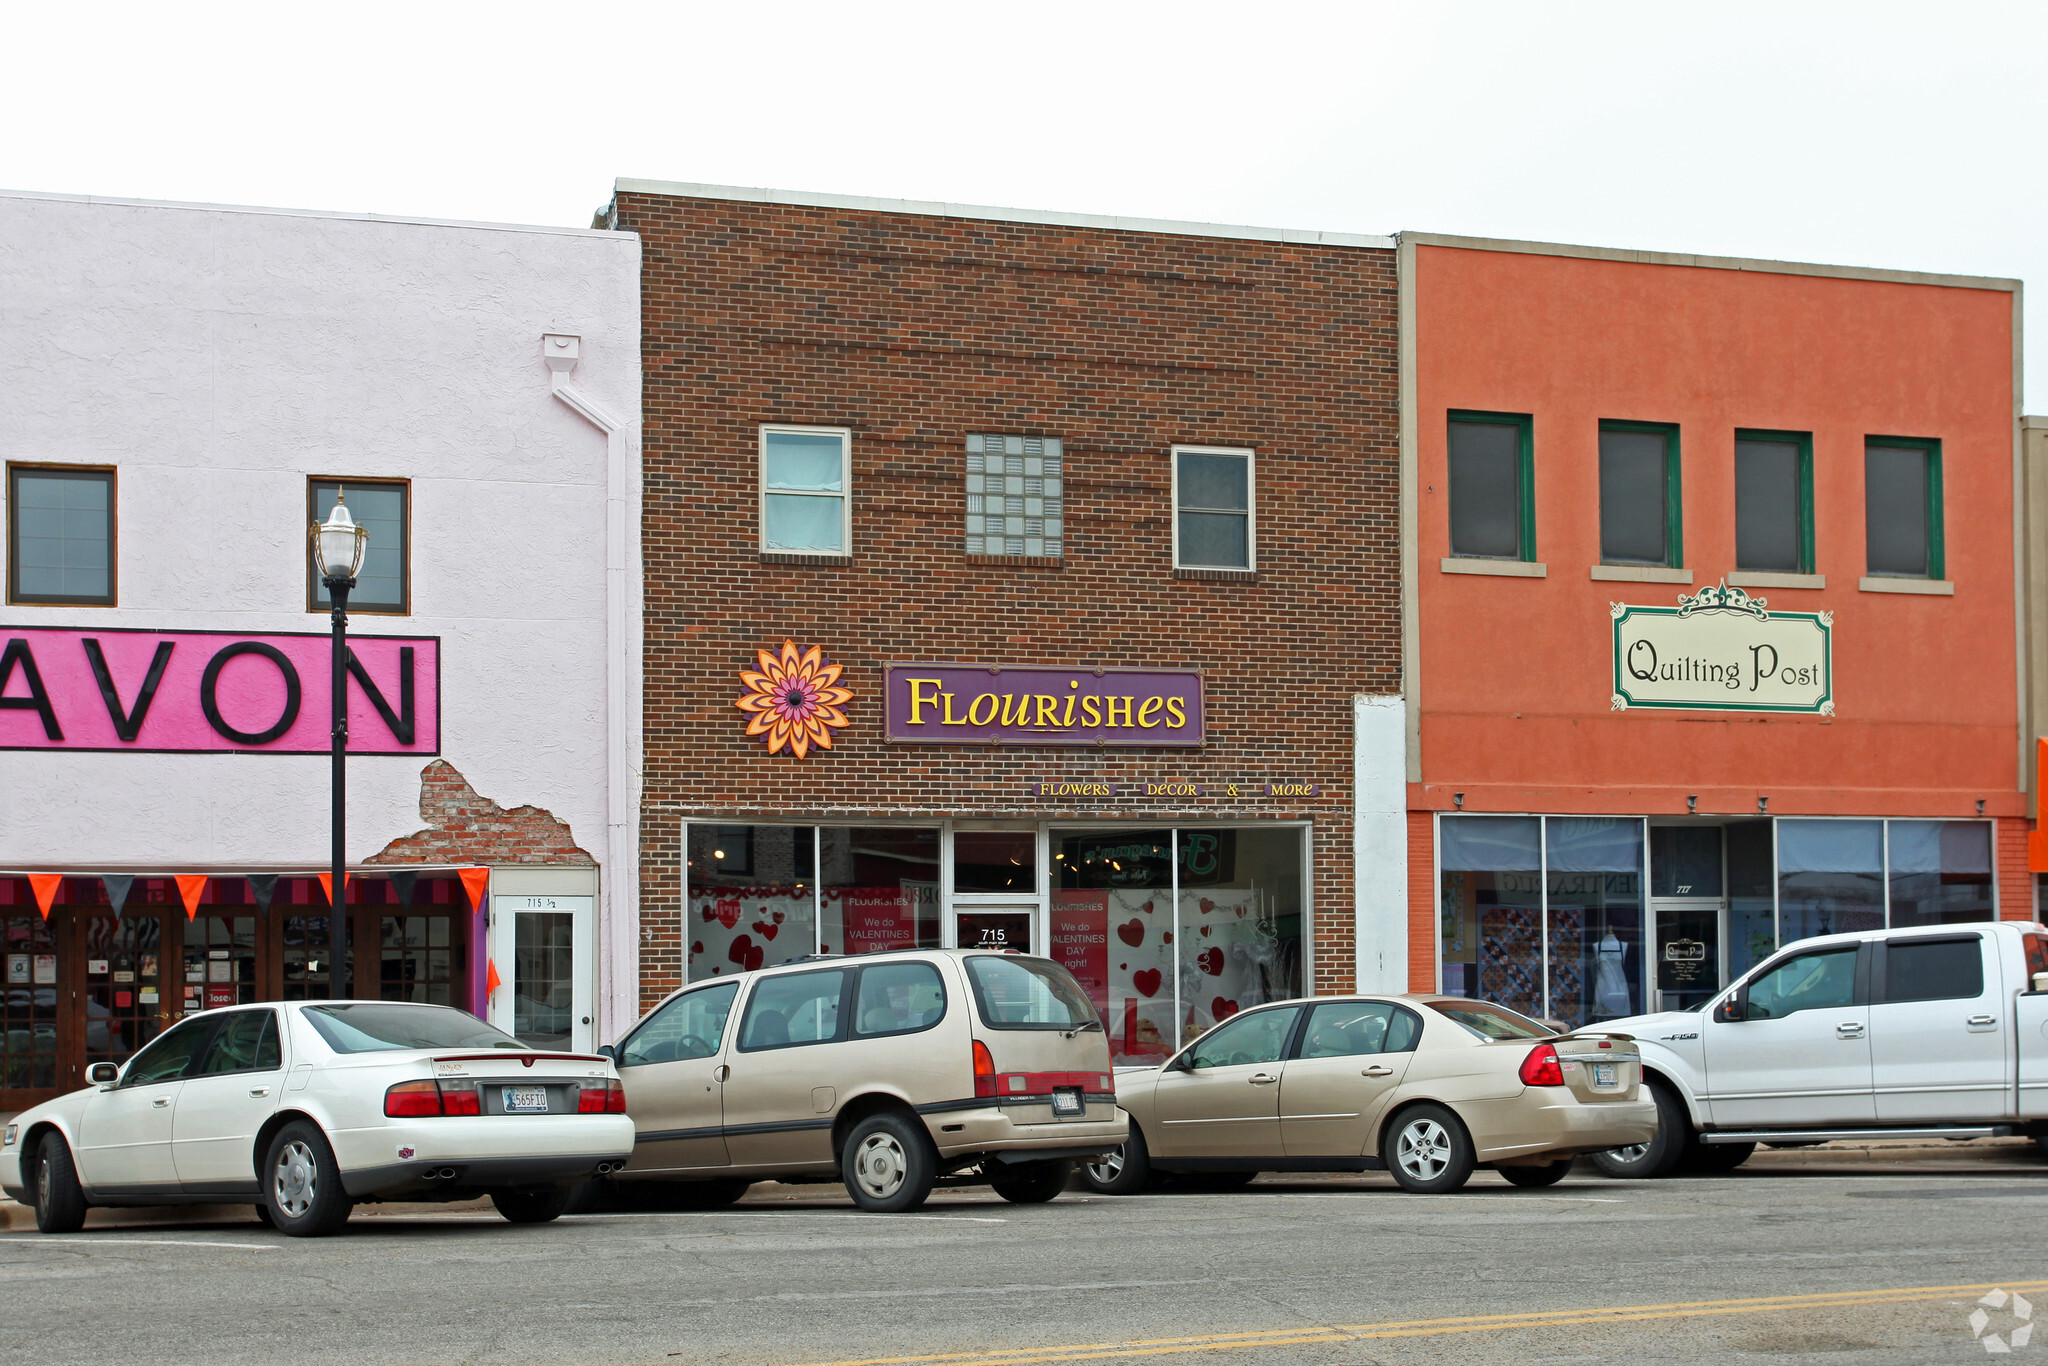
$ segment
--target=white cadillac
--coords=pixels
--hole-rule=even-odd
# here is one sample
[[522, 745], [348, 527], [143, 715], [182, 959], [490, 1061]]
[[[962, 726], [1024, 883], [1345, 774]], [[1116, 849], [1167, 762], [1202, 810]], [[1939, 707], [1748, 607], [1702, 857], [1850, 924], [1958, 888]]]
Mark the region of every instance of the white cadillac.
[[308, 1001], [217, 1009], [184, 1018], [120, 1067], [102, 1062], [89, 1067], [90, 1086], [18, 1114], [0, 1137], [0, 1190], [33, 1207], [43, 1233], [77, 1231], [88, 1207], [255, 1201], [258, 1217], [287, 1235], [312, 1236], [338, 1231], [357, 1201], [442, 1201], [487, 1196], [511, 1223], [543, 1223], [563, 1213], [575, 1184], [624, 1166], [632, 1154], [635, 1130], [616, 1071], [607, 1057], [536, 1051], [466, 1013], [443, 1006], [371, 1001]]

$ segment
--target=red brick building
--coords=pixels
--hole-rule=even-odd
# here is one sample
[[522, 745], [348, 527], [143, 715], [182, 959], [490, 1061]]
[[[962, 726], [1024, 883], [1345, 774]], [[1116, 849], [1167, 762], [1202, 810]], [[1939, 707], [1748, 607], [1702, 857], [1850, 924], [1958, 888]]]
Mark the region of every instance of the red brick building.
[[1361, 907], [1380, 894], [1399, 916], [1404, 889], [1354, 886], [1361, 839], [1399, 845], [1401, 659], [1395, 258], [1390, 241], [621, 181], [604, 222], [643, 239], [645, 719], [640, 975], [643, 1002], [687, 981], [811, 953], [929, 944], [1018, 943], [1068, 962], [1099, 999], [1118, 1057], [1146, 1057], [1245, 1005], [1359, 981]]

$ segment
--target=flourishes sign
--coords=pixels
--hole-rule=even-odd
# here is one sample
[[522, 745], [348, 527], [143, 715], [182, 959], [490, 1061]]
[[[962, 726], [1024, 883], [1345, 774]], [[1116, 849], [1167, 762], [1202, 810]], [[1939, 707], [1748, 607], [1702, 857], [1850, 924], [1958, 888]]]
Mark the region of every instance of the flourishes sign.
[[778, 656], [766, 650], [757, 651], [758, 670], [742, 670], [739, 677], [749, 690], [735, 700], [735, 706], [748, 715], [747, 736], [765, 736], [770, 755], [789, 749], [795, 758], [804, 759], [812, 746], [830, 750], [833, 730], [845, 728], [851, 723], [843, 707], [854, 696], [851, 689], [838, 685], [843, 666], [825, 661], [818, 645], [800, 653], [792, 640], [785, 641]]

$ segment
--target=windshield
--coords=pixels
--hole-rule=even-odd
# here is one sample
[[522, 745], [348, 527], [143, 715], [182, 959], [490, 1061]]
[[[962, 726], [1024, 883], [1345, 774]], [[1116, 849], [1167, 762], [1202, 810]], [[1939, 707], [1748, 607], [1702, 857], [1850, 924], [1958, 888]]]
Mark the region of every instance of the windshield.
[[1019, 956], [984, 955], [967, 958], [967, 967], [983, 1023], [993, 1029], [1071, 1030], [1082, 1026], [1099, 1025], [1094, 1009], [1081, 987], [1065, 969], [1049, 961]]
[[302, 1012], [332, 1050], [345, 1054], [392, 1050], [458, 1048], [525, 1049], [522, 1043], [464, 1012], [448, 1007], [401, 1003], [360, 1003], [311, 1006]]
[[1553, 1037], [1557, 1032], [1525, 1016], [1489, 1002], [1477, 1001], [1434, 1001], [1429, 1003], [1432, 1009], [1454, 1021], [1479, 1038], [1489, 1040], [1535, 1040]]

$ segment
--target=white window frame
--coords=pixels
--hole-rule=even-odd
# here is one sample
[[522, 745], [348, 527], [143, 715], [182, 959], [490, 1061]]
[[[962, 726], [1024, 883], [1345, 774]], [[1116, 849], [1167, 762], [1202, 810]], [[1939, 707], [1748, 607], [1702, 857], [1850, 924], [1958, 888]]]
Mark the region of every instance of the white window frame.
[[[1248, 573], [1257, 571], [1257, 527], [1256, 454], [1253, 449], [1189, 444], [1176, 444], [1170, 447], [1171, 507], [1170, 513], [1173, 565], [1176, 570], [1208, 571], [1224, 573]], [[1247, 541], [1245, 566], [1239, 567], [1183, 563], [1179, 539], [1179, 517], [1182, 510], [1179, 492], [1179, 456], [1184, 453], [1193, 454], [1242, 457], [1246, 463], [1247, 485], [1247, 505], [1245, 510]]]
[[[770, 423], [760, 425], [757, 438], [757, 547], [762, 554], [805, 555], [844, 559], [852, 558], [851, 519], [852, 482], [851, 477], [851, 428]], [[766, 463], [768, 439], [771, 433], [835, 436], [841, 442], [842, 492], [837, 494], [784, 490], [773, 491], [779, 496], [838, 498], [841, 503], [841, 549], [837, 552], [812, 549], [793, 549], [770, 546], [766, 534], [766, 500], [770, 493], [766, 481]]]

